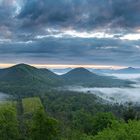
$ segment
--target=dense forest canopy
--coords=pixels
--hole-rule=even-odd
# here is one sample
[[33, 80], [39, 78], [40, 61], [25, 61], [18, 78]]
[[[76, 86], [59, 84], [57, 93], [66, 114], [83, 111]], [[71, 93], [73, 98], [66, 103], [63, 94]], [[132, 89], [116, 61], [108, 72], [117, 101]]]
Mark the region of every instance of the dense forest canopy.
[[[120, 136], [124, 138], [124, 140], [133, 139], [139, 139], [140, 137], [139, 133], [140, 128], [139, 121], [140, 116], [139, 111], [139, 107], [135, 107], [130, 103], [122, 105], [123, 104], [111, 104], [106, 102], [102, 99], [92, 94], [88, 94], [68, 91], [60, 91], [52, 90], [52, 91], [40, 94], [40, 95], [30, 95], [22, 97], [18, 95], [10, 101], [3, 101], [0, 106], [0, 132], [3, 140], [11, 139], [12, 140], [19, 139], [28, 140], [38, 140], [42, 137], [42, 140], [100, 140], [106, 140], [110, 139], [119, 140]], [[36, 96], [32, 98], [31, 96]]]

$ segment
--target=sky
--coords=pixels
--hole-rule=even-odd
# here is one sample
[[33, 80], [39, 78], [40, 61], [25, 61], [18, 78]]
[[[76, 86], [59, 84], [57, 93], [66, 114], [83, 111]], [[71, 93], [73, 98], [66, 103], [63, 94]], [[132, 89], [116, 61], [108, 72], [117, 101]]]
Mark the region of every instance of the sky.
[[26, 63], [38, 66], [61, 67], [72, 67], [81, 66], [101, 68], [118, 68], [130, 66], [135, 67], [140, 67], [140, 0], [0, 0], [0, 67], [4, 67], [19, 63]]

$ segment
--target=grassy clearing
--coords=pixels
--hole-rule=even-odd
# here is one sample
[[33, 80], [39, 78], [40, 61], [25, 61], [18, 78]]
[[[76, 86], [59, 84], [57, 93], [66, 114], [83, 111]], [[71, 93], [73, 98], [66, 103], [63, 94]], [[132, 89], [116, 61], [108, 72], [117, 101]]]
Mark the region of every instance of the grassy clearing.
[[40, 99], [37, 97], [34, 97], [30, 98], [24, 98], [22, 101], [23, 108], [24, 114], [32, 114], [37, 110], [41, 108], [43, 108], [43, 106]]

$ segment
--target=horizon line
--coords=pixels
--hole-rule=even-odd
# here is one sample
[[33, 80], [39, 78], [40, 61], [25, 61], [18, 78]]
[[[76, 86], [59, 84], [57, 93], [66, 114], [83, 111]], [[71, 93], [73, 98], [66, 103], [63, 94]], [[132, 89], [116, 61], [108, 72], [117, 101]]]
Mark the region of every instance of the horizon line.
[[[96, 65], [90, 64], [92, 65], [88, 64], [82, 64], [84, 65], [80, 64], [37, 64], [27, 63], [23, 63], [25, 64], [33, 66], [38, 68], [42, 68], [55, 69], [71, 68], [75, 68], [82, 67], [87, 68], [102, 69], [117, 69], [128, 68], [125, 66], [110, 65]], [[0, 68], [7, 68], [18, 64], [22, 64], [20, 63], [0, 63]]]

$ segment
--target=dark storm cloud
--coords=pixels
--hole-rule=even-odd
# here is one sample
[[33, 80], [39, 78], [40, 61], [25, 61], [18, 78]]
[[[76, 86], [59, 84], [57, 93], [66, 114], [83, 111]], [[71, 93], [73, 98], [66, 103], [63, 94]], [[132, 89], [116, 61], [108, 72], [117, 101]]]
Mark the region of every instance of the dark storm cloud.
[[139, 9], [140, 5], [140, 1], [138, 0], [85, 0], [56, 0], [58, 1], [50, 0], [31, 0], [29, 1], [27, 0], [22, 8], [21, 12], [18, 17], [18, 18], [23, 20], [23, 28], [31, 28], [35, 27], [42, 28], [45, 26], [63, 27], [68, 27], [85, 30], [86, 29], [93, 29], [105, 27], [114, 28], [122, 28], [126, 29], [127, 28], [131, 29], [136, 28], [140, 26], [140, 11]]
[[0, 28], [6, 28], [11, 34], [16, 36], [15, 38], [21, 39], [21, 37], [27, 39], [28, 36], [33, 37], [38, 34], [45, 34], [45, 28], [55, 28], [60, 29], [60, 28], [80, 30], [85, 30], [108, 29], [111, 31], [117, 32], [118, 31], [124, 33], [129, 31], [134, 32], [140, 25], [140, 9], [139, 11], [140, 4], [140, 0], [105, 0], [1, 0], [0, 5]]

